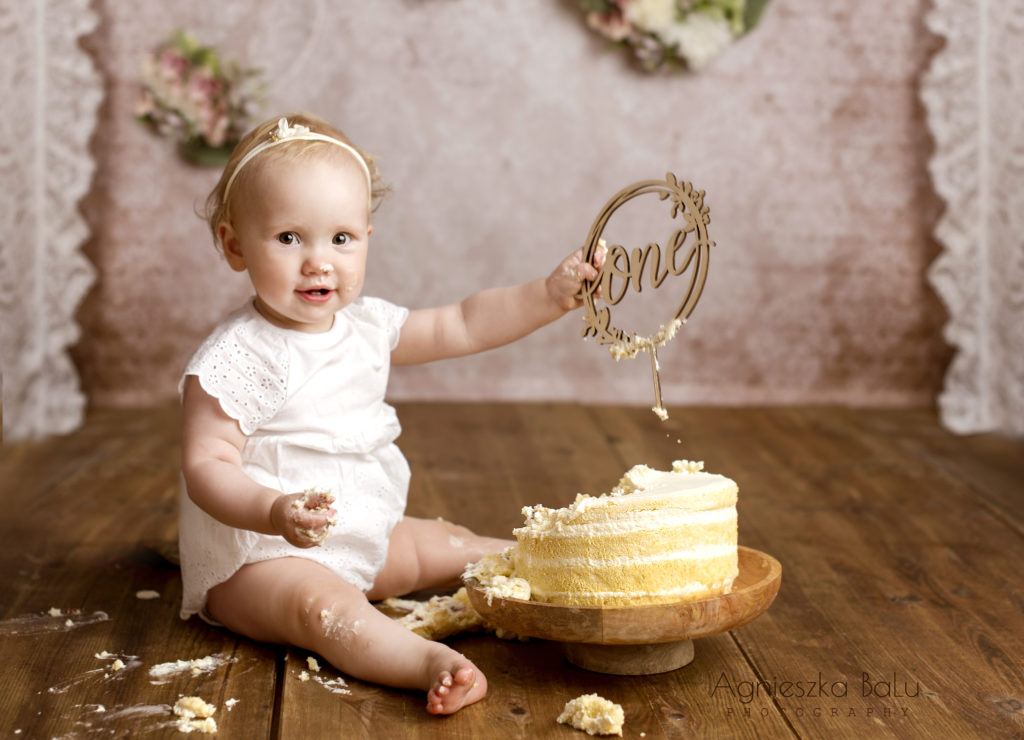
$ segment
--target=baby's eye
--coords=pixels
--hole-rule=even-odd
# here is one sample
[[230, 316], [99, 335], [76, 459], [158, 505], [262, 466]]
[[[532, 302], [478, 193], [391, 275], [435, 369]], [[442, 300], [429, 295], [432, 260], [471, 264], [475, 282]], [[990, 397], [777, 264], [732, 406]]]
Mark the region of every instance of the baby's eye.
[[336, 246], [344, 246], [350, 242], [350, 236], [345, 233], [337, 233], [333, 238], [332, 243]]
[[297, 243], [297, 236], [292, 232], [283, 232], [277, 236], [277, 240], [284, 245], [293, 245]]

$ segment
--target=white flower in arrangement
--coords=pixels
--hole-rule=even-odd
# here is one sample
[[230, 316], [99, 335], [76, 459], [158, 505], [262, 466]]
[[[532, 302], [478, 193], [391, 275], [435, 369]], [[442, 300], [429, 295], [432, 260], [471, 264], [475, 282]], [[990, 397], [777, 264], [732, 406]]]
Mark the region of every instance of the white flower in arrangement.
[[635, 26], [660, 35], [670, 30], [677, 20], [678, 8], [676, 0], [633, 0], [623, 7], [626, 20]]
[[585, 13], [588, 26], [613, 43], [625, 46], [644, 69], [651, 71], [679, 68], [695, 71], [705, 66], [735, 40], [748, 32], [756, 25], [769, 0], [577, 0]]
[[674, 47], [678, 55], [682, 57], [691, 70], [697, 70], [703, 67], [733, 42], [733, 36], [729, 24], [723, 15], [717, 15], [695, 12], [686, 16], [686, 18], [658, 34], [667, 45]]

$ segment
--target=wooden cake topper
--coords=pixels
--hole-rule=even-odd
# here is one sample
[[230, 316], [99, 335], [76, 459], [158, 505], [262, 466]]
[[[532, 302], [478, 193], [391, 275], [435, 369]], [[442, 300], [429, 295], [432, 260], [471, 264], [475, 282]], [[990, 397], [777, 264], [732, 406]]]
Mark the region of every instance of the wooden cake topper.
[[[650, 351], [656, 403], [652, 410], [663, 420], [668, 417], [662, 405], [656, 348], [668, 342], [694, 309], [701, 295], [707, 275], [711, 243], [708, 236], [709, 210], [704, 203], [705, 191], [696, 191], [691, 183], [679, 182], [671, 171], [661, 180], [651, 180], [635, 183], [621, 190], [606, 204], [593, 223], [584, 247], [584, 260], [592, 263], [599, 247], [604, 243], [602, 235], [613, 213], [627, 202], [641, 195], [654, 194], [671, 204], [671, 220], [682, 218], [682, 223], [673, 231], [664, 248], [655, 242], [629, 250], [618, 243], [608, 246], [604, 264], [596, 281], [585, 281], [582, 295], [585, 311], [583, 337], [595, 336], [600, 345], [609, 345], [614, 358], [633, 357], [641, 350]], [[661, 288], [669, 276], [678, 277], [689, 273], [689, 279], [675, 314], [652, 335], [644, 336], [613, 326], [610, 307], [619, 304], [630, 289], [638, 293], [642, 291], [645, 273], [653, 289]], [[594, 303], [599, 298], [608, 304], [599, 310]]]

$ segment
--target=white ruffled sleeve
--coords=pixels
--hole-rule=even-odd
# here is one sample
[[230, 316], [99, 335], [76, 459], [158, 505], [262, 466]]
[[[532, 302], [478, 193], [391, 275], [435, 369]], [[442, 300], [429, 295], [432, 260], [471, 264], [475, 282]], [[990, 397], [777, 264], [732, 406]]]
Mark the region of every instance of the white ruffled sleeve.
[[410, 314], [408, 309], [391, 303], [383, 299], [372, 297], [362, 297], [357, 300], [359, 307], [359, 313], [363, 319], [383, 330], [386, 334], [389, 349], [393, 351], [399, 342], [401, 329]]
[[289, 367], [289, 354], [286, 344], [274, 334], [258, 332], [258, 322], [242, 316], [224, 323], [205, 340], [186, 367], [179, 390], [183, 390], [185, 378], [190, 375], [196, 376], [205, 391], [218, 400], [225, 413], [238, 422], [243, 433], [248, 436], [274, 416], [285, 401]]

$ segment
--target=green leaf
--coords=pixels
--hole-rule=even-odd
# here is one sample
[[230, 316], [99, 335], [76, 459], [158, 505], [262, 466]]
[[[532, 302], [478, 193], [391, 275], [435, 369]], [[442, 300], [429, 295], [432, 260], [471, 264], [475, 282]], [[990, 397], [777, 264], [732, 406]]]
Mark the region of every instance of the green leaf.
[[744, 14], [744, 24], [746, 31], [750, 31], [759, 21], [765, 9], [768, 4], [769, 0], [746, 0], [746, 6]]

